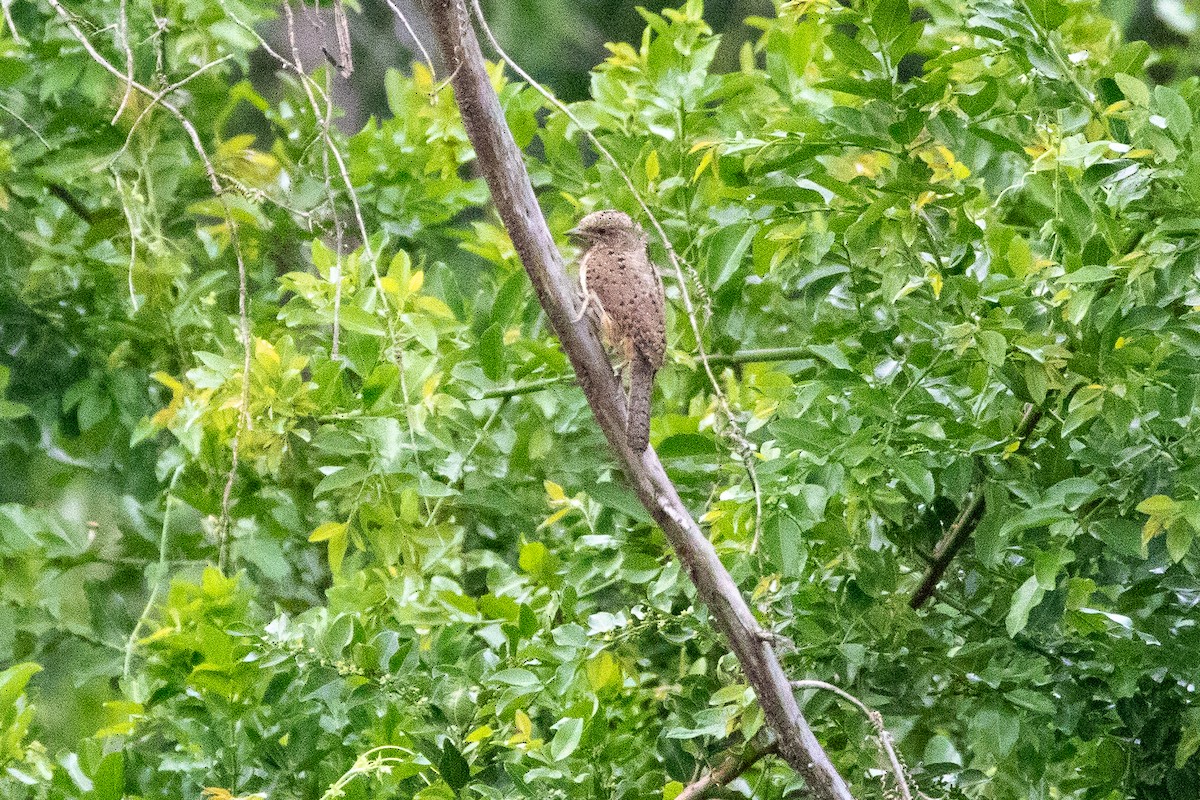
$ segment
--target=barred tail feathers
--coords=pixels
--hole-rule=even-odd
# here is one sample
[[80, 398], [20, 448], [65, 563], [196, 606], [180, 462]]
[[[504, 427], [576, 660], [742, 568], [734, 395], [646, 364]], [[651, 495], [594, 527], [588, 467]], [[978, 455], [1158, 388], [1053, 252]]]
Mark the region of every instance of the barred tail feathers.
[[648, 445], [650, 420], [651, 400], [655, 370], [649, 361], [636, 352], [630, 363], [630, 382], [628, 402], [628, 413], [626, 434], [628, 444], [633, 451], [639, 453], [645, 451]]

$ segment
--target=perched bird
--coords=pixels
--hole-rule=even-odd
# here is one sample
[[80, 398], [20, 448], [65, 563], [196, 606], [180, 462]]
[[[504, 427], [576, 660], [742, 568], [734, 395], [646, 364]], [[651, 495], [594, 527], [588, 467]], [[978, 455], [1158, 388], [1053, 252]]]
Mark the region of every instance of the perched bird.
[[607, 344], [629, 363], [629, 386], [626, 437], [632, 450], [640, 454], [648, 446], [651, 396], [654, 374], [662, 366], [666, 348], [663, 286], [657, 270], [649, 258], [645, 234], [639, 224], [622, 211], [604, 210], [588, 214], [570, 233], [586, 245], [580, 264], [580, 283], [584, 301], [576, 320], [581, 319], [593, 305], [598, 313], [601, 333]]

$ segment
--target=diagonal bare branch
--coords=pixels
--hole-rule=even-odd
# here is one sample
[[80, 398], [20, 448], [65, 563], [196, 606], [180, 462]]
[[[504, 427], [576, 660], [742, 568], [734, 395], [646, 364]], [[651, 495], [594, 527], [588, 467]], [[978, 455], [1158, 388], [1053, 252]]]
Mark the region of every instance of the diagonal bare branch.
[[600, 344], [587, 319], [575, 320], [575, 288], [564, 269], [561, 256], [546, 223], [529, 180], [522, 156], [506, 124], [463, 0], [426, 0], [426, 7], [443, 60], [450, 72], [456, 99], [480, 169], [489, 186], [495, 206], [530, 277], [539, 300], [575, 370], [582, 389], [613, 452], [643, 505], [663, 530], [758, 696], [766, 721], [777, 738], [781, 757], [803, 776], [814, 797], [824, 800], [850, 800], [850, 791], [826, 755], [801, 714], [784, 671], [737, 586], [682, 501], [652, 447], [637, 455], [626, 444], [624, 396]]
[[[914, 609], [920, 609], [935, 592], [938, 584], [957, 553], [974, 532], [983, 518], [985, 507], [984, 483], [982, 480], [975, 488], [974, 495], [962, 508], [955, 521], [935, 546], [932, 558], [920, 585], [910, 600], [910, 606]], [[1028, 403], [1022, 418], [1014, 434], [1017, 443], [1020, 447], [1032, 433], [1041, 419], [1043, 410]]]
[[703, 774], [700, 778], [689, 784], [677, 795], [675, 800], [695, 800], [702, 797], [711, 789], [722, 787], [727, 785], [739, 777], [764, 757], [775, 755], [778, 749], [776, 742], [761, 750], [727, 757], [721, 765]]

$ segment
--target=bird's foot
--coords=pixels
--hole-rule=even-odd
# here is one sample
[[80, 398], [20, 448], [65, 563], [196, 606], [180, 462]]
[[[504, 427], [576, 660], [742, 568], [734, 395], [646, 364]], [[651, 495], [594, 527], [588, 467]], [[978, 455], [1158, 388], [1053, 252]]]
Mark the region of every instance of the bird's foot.
[[582, 300], [581, 305], [576, 314], [572, 320], [573, 323], [577, 323], [582, 320], [594, 303], [596, 308], [600, 308], [600, 303], [599, 299], [594, 292], [581, 293]]

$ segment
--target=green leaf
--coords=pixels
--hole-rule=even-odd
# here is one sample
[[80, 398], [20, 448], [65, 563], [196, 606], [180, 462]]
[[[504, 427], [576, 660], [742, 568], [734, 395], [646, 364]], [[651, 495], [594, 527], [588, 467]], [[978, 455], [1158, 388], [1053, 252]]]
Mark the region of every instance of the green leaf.
[[996, 710], [986, 709], [976, 714], [969, 722], [969, 730], [973, 739], [975, 749], [997, 760], [1005, 758], [1017, 743], [1020, 731], [1020, 722], [1018, 716]]
[[[757, 227], [750, 225], [739, 225], [722, 228], [712, 236], [708, 255], [706, 271], [709, 277], [709, 284], [714, 291], [731, 279], [743, 265], [744, 258], [757, 232]], [[768, 195], [772, 190], [768, 189], [759, 193], [758, 198], [766, 202], [774, 202]], [[802, 190], [817, 196], [817, 203], [821, 200], [820, 195], [812, 190]], [[782, 189], [787, 187], [772, 187]]]
[[1031, 610], [1039, 604], [1044, 597], [1045, 591], [1040, 585], [1036, 576], [1031, 576], [1014, 592], [1005, 623], [1006, 629], [1010, 637], [1014, 637], [1026, 627]]
[[470, 766], [458, 749], [447, 739], [443, 744], [443, 749], [438, 765], [438, 771], [444, 781], [456, 792], [460, 790], [470, 782]]
[[1133, 76], [1122, 73], [1117, 73], [1113, 77], [1125, 98], [1133, 105], [1145, 108], [1149, 106], [1151, 94], [1149, 89], [1143, 81]]
[[1181, 736], [1174, 757], [1174, 765], [1176, 770], [1182, 770], [1188, 761], [1200, 748], [1200, 711], [1194, 708], [1187, 710], [1181, 732]]
[[10, 401], [6, 399], [0, 399], [0, 420], [8, 420], [21, 418], [29, 414], [29, 409], [26, 405]]
[[711, 436], [696, 434], [677, 434], [665, 438], [656, 448], [658, 454], [662, 459], [712, 456], [720, 451], [716, 443]]
[[1118, 555], [1127, 557], [1142, 558], [1141, 532], [1142, 526], [1133, 520], [1117, 519], [1098, 519], [1091, 527], [1093, 533]]
[[93, 792], [91, 796], [93, 800], [121, 800], [125, 795], [125, 778], [124, 755], [121, 751], [106, 754], [99, 765], [93, 778]]
[[911, 18], [911, 14], [907, 0], [880, 0], [873, 7], [871, 11], [872, 25], [880, 42], [886, 44], [892, 42], [908, 28]]
[[874, 54], [859, 42], [838, 31], [834, 31], [825, 37], [825, 43], [830, 49], [838, 60], [850, 67], [865, 71], [875, 71], [880, 69], [880, 63]]
[[1156, 86], [1154, 90], [1154, 106], [1166, 120], [1168, 129], [1178, 141], [1183, 141], [1187, 138], [1193, 127], [1193, 114], [1187, 102], [1179, 92], [1167, 86]]
[[533, 575], [540, 575], [549, 559], [549, 552], [546, 546], [540, 542], [528, 542], [521, 547], [518, 561], [520, 568]]
[[519, 668], [511, 668], [494, 673], [488, 680], [493, 683], [499, 683], [511, 686], [528, 687], [540, 685], [541, 681], [533, 672]]
[[976, 338], [976, 343], [981, 356], [986, 363], [996, 367], [1003, 366], [1007, 349], [1007, 341], [1003, 335], [995, 331], [981, 331]]
[[493, 381], [498, 381], [505, 374], [504, 341], [504, 334], [499, 324], [491, 324], [480, 337], [478, 349], [480, 364], [486, 376]]
[[1065, 511], [1056, 503], [1041, 503], [1031, 508], [1026, 509], [1014, 515], [1010, 515], [1004, 522], [1000, 534], [1005, 539], [1011, 538], [1015, 534], [1028, 529], [1045, 527], [1057, 522], [1072, 519], [1071, 515]]
[[1136, 510], [1142, 513], [1154, 516], [1161, 516], [1172, 515], [1176, 512], [1177, 504], [1171, 497], [1164, 495], [1155, 495], [1141, 501], [1136, 507]]
[[1069, 10], [1064, 3], [1053, 0], [1025, 0], [1026, 6], [1030, 14], [1036, 23], [1047, 30], [1056, 30], [1069, 16]]
[[559, 721], [556, 732], [550, 743], [550, 754], [553, 761], [560, 761], [571, 755], [579, 745], [583, 729], [583, 720], [575, 717], [569, 717]]
[[1005, 698], [1015, 705], [1040, 714], [1051, 716], [1057, 712], [1057, 705], [1049, 698], [1044, 695], [1032, 690], [1019, 688], [1008, 691], [1004, 693]]
[[959, 93], [956, 98], [960, 108], [971, 118], [977, 118], [993, 107], [998, 99], [1000, 85], [998, 81], [984, 77], [980, 86], [972, 91]]
[[808, 349], [816, 355], [820, 357], [837, 369], [848, 370], [852, 369], [851, 365], [837, 344], [829, 343], [831, 344], [809, 344]]
[[[860, 97], [889, 101], [893, 93], [893, 86], [891, 82], [883, 79], [865, 80], [847, 75], [841, 75], [816, 83], [817, 88], [835, 92], [839, 92]], [[904, 143], [912, 140], [900, 138], [905, 134], [916, 135], [906, 128], [900, 127], [894, 133], [891, 127], [889, 130], [898, 141]], [[813, 203], [818, 202], [809, 195], [797, 195], [796, 200], [790, 202], [806, 202]]]
[[[824, 206], [825, 198], [821, 193], [812, 188], [797, 186], [778, 185], [766, 187], [755, 192], [754, 198], [763, 203], [783, 205], [792, 204], [810, 204]], [[752, 229], [747, 229], [746, 233], [736, 240], [735, 248], [733, 252], [737, 254], [739, 259], [753, 239]]]
[[605, 506], [620, 512], [639, 522], [650, 523], [652, 520], [645, 508], [631, 491], [624, 484], [602, 481], [588, 487], [588, 496]]
[[892, 468], [908, 488], [926, 502], [933, 501], [936, 489], [932, 473], [919, 462], [909, 459], [894, 459], [891, 463]]
[[13, 707], [25, 688], [32, 676], [42, 671], [42, 667], [38, 664], [31, 662], [23, 662], [10, 667], [0, 672], [0, 714]]
[[923, 762], [928, 768], [940, 765], [962, 767], [962, 756], [949, 738], [939, 734], [930, 738], [925, 747]]
[[1178, 523], [1170, 526], [1167, 532], [1166, 541], [1167, 552], [1173, 563], [1178, 563], [1187, 555], [1192, 546], [1196, 533], [1190, 524]]
[[802, 575], [806, 563], [807, 551], [801, 526], [788, 514], [776, 514], [766, 519], [763, 526], [763, 542], [764, 552], [776, 569], [786, 578], [796, 578]]
[[330, 468], [325, 477], [317, 485], [314, 490], [314, 498], [334, 491], [350, 487], [356, 487], [369, 477], [369, 473], [359, 465], [352, 464], [344, 467]]

